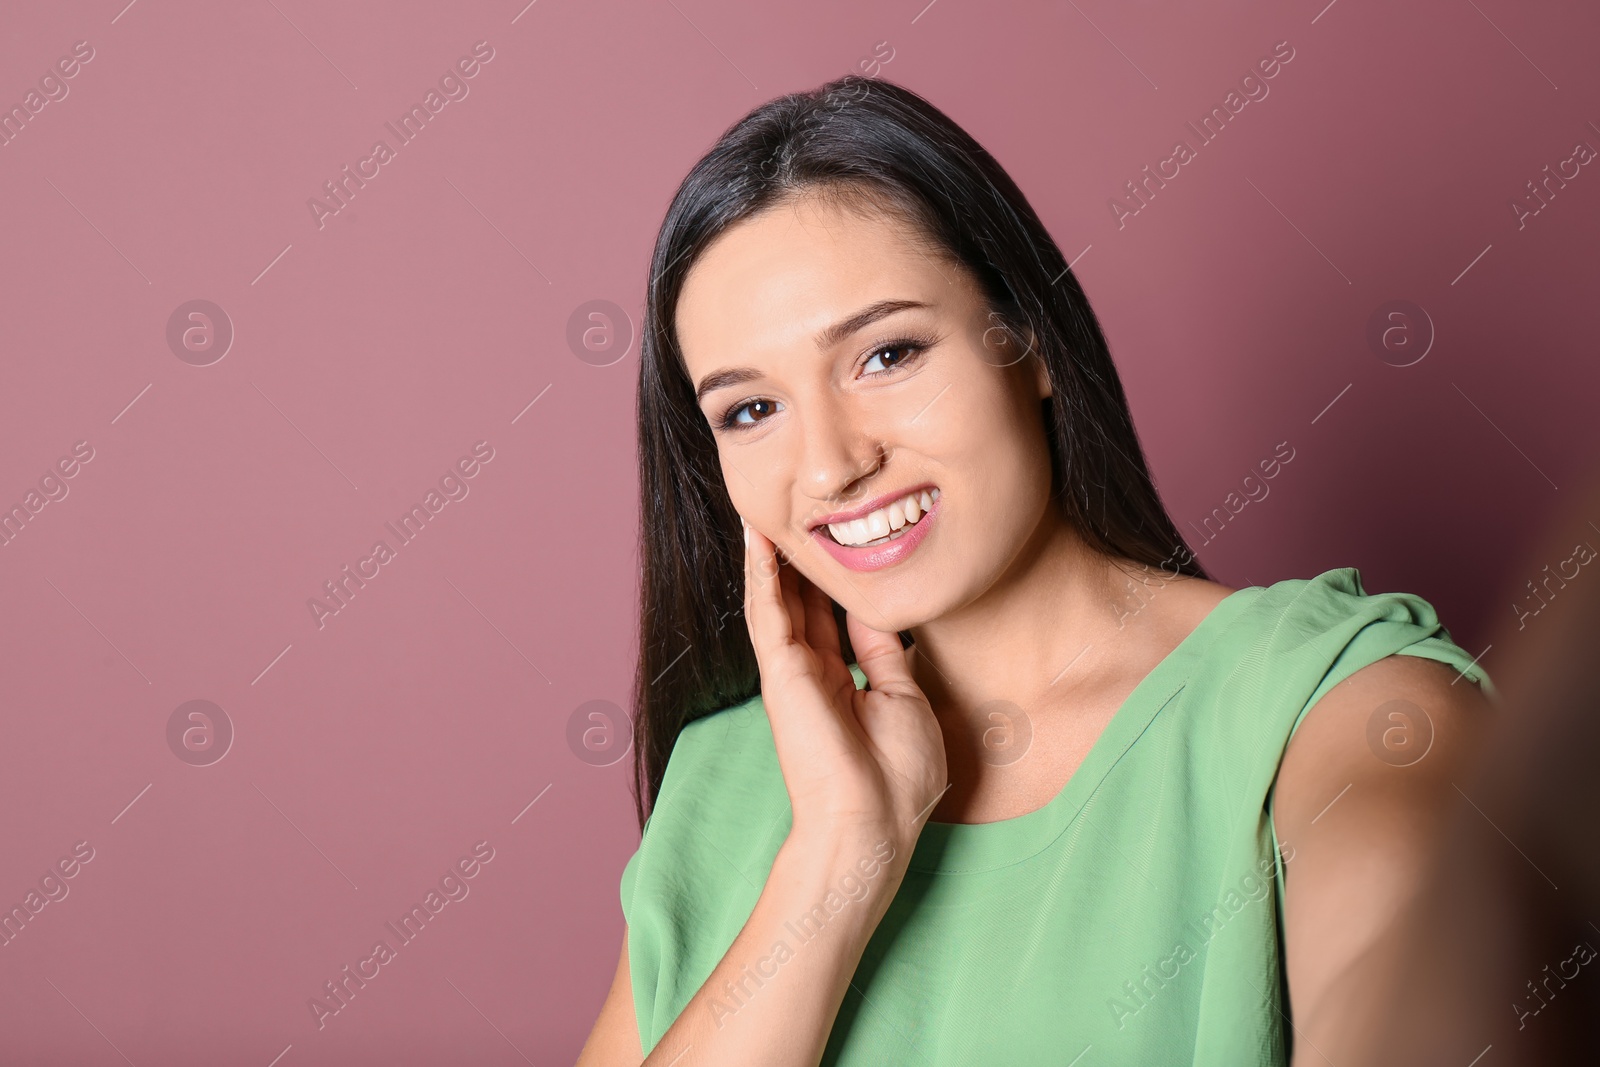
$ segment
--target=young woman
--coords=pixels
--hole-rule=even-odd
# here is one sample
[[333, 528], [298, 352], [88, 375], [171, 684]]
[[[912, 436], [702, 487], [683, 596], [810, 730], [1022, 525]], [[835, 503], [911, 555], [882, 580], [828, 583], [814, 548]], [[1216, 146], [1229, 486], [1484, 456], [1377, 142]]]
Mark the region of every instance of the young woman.
[[[1453, 794], [1449, 778], [1495, 690], [1419, 596], [1365, 593], [1354, 568], [1239, 590], [1211, 581], [1160, 504], [1103, 334], [1075, 277], [1023, 194], [981, 146], [928, 102], [893, 83], [851, 77], [764, 104], [730, 129], [690, 172], [669, 209], [652, 258], [638, 395], [644, 566], [634, 742], [642, 842], [621, 876], [626, 931], [614, 983], [579, 1064], [1307, 1064], [1333, 1057], [1362, 1017], [1363, 960], [1420, 882], [1423, 848]], [[1270, 478], [1295, 454], [1286, 442], [1260, 468]]]

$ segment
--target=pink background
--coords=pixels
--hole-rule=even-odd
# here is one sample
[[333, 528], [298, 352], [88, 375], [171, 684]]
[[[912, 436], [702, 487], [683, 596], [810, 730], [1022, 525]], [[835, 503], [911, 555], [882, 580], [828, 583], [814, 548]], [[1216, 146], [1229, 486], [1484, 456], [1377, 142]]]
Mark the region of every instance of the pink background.
[[[81, 39], [95, 55], [0, 153], [4, 312], [0, 316], [0, 508], [18, 504], [79, 440], [94, 454], [0, 553], [3, 616], [0, 907], [9, 911], [81, 840], [95, 855], [0, 953], [0, 1059], [27, 1064], [558, 1064], [574, 1059], [612, 977], [622, 928], [617, 879], [637, 842], [622, 748], [587, 763], [568, 742], [569, 720], [585, 701], [627, 702], [635, 633], [636, 533], [633, 404], [638, 344], [581, 360], [566, 339], [579, 305], [609, 299], [637, 324], [653, 236], [676, 183], [722, 130], [762, 100], [822, 82], [893, 50], [880, 74], [924, 93], [996, 154], [1039, 209], [1101, 314], [1168, 508], [1188, 532], [1284, 440], [1296, 457], [1199, 555], [1223, 582], [1242, 587], [1357, 565], [1370, 589], [1420, 592], [1475, 654], [1508, 617], [1515, 551], [1597, 450], [1593, 324], [1600, 166], [1589, 164], [1520, 229], [1510, 202], [1583, 141], [1600, 148], [1599, 17], [1576, 0], [1190, 4], [1080, 0], [1076, 3], [585, 3], [317, 4], [311, 1], [6, 4], [0, 41], [0, 106], [12, 107]], [[431, 123], [320, 229], [306, 203], [377, 140], [479, 40], [495, 53]], [[1295, 55], [1213, 142], [1119, 229], [1109, 205], [1284, 39]], [[495, 851], [452, 901], [320, 1030], [308, 1002], [373, 946], [478, 841]], [[173, 311], [195, 298], [219, 304], [236, 332], [226, 356], [205, 367], [179, 360], [165, 337]], [[1368, 318], [1391, 299], [1420, 304], [1436, 333], [1421, 362], [1393, 367], [1366, 342]], [[190, 699], [220, 705], [235, 734], [224, 759], [196, 767], [168, 743], [168, 720]], [[494, 455], [410, 545], [386, 530], [481, 440]], [[306, 603], [382, 538], [396, 554], [320, 629]]]

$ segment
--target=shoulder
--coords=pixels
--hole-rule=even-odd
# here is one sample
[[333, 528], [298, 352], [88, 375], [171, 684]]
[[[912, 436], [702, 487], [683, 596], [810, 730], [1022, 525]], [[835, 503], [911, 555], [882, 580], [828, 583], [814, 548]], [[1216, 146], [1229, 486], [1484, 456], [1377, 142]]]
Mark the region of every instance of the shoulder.
[[[703, 715], [684, 725], [675, 739], [652, 812], [665, 807], [688, 808], [706, 804], [716, 805], [756, 798], [762, 807], [772, 807], [778, 797], [787, 809], [788, 799], [764, 702], [759, 691], [748, 698]], [[867, 686], [866, 676], [854, 661], [848, 665], [858, 689]]]
[[[688, 828], [699, 837], [704, 829], [715, 826], [730, 835], [765, 833], [775, 824], [790, 817], [790, 802], [764, 703], [760, 693], [694, 719], [679, 731], [663, 774], [661, 786], [646, 823], [644, 839], [680, 836]], [[849, 666], [858, 688], [866, 686], [866, 677], [854, 662]], [[673, 824], [674, 830], [657, 833], [651, 828], [660, 823]]]
[[[1382, 772], [1408, 757], [1407, 726], [1449, 728], [1456, 707], [1495, 690], [1475, 657], [1455, 643], [1426, 598], [1407, 592], [1366, 593], [1357, 569], [1348, 567], [1235, 591], [1217, 603], [1218, 619], [1194, 648], [1185, 686], [1208, 743], [1230, 760], [1249, 759], [1252, 803], [1265, 802], [1291, 821], [1302, 805], [1315, 804], [1306, 816], [1313, 819], [1359, 771]], [[1343, 746], [1330, 748], [1329, 730]], [[1336, 778], [1331, 794], [1323, 795], [1327, 782]]]
[[1428, 863], [1453, 807], [1473, 803], [1458, 787], [1496, 707], [1489, 692], [1467, 673], [1472, 660], [1462, 651], [1454, 666], [1440, 646], [1429, 648], [1440, 655], [1417, 655], [1414, 646], [1359, 666], [1325, 691], [1306, 712], [1283, 753], [1270, 808], [1284, 857], [1283, 910], [1291, 1009], [1301, 1027], [1317, 1041], [1344, 1026], [1348, 998], [1361, 982], [1361, 968], [1375, 950], [1395, 936], [1405, 905], [1420, 893]]
[[720, 828], [729, 834], [748, 833], [753, 826], [768, 824], [787, 810], [788, 801], [764, 705], [758, 693], [748, 699], [700, 716], [682, 727], [675, 741], [646, 827], [645, 840], [676, 841], [688, 832], [694, 836]]
[[1275, 815], [1285, 838], [1308, 830], [1330, 803], [1350, 799], [1358, 788], [1364, 793], [1350, 807], [1372, 804], [1395, 806], [1418, 802], [1448, 785], [1460, 771], [1474, 739], [1493, 713], [1493, 704], [1482, 688], [1459, 670], [1437, 659], [1401, 653], [1391, 654], [1360, 667], [1327, 690], [1306, 712], [1284, 751], [1277, 779]]
[[663, 776], [661, 792], [658, 802], [708, 773], [736, 768], [753, 757], [759, 758], [762, 750], [772, 748], [770, 729], [759, 693], [747, 699], [699, 716], [683, 726], [674, 742]]
[[1238, 651], [1276, 672], [1294, 671], [1315, 682], [1300, 706], [1302, 714], [1335, 687], [1361, 669], [1397, 653], [1441, 662], [1454, 668], [1495, 697], [1495, 687], [1475, 658], [1456, 644], [1432, 605], [1420, 595], [1404, 591], [1367, 593], [1356, 567], [1333, 568], [1311, 578], [1290, 579], [1240, 592], [1253, 596], [1233, 633]]
[[1191, 576], [1184, 576], [1178, 579], [1166, 579], [1165, 588], [1172, 590], [1166, 606], [1169, 623], [1175, 630], [1185, 633], [1192, 631], [1219, 606], [1240, 590], [1215, 581]]
[[1449, 789], [1477, 733], [1495, 711], [1498, 693], [1478, 659], [1456, 643], [1426, 599], [1410, 593], [1365, 594], [1354, 567], [1320, 576], [1327, 588], [1304, 603], [1309, 585], [1294, 594], [1303, 607], [1284, 614], [1309, 642], [1322, 644], [1313, 664], [1326, 659], [1323, 675], [1305, 698], [1283, 752], [1274, 789], [1274, 816], [1284, 836], [1309, 833], [1335, 802], [1351, 810], [1386, 811], [1399, 818], [1401, 807], [1423, 803]]
[[635, 854], [626, 865], [621, 888], [626, 920], [639, 923], [637, 939], [654, 941], [679, 936], [701, 917], [722, 915], [752, 902], [791, 824], [791, 809], [763, 704], [758, 696], [692, 720], [679, 732]]
[[765, 710], [758, 692], [745, 700], [718, 709], [698, 717], [684, 726], [674, 746], [672, 755], [675, 759], [681, 750], [692, 753], [698, 758], [704, 758], [717, 752], [735, 749], [749, 741], [751, 728], [765, 722]]

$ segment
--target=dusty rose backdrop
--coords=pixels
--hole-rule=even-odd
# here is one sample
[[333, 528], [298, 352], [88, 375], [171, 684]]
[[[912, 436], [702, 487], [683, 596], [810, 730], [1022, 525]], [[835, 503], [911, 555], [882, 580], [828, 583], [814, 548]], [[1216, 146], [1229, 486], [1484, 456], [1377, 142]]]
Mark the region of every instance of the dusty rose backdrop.
[[[1600, 77], [1592, 53], [1600, 18], [1575, 0], [1188, 4], [1143, 2], [743, 4], [712, 0], [421, 3], [95, 1], [0, 7], [0, 606], [0, 812], [0, 1060], [30, 1064], [571, 1063], [609, 985], [622, 932], [617, 879], [636, 842], [624, 744], [637, 580], [633, 408], [639, 312], [653, 235], [677, 181], [723, 129], [760, 101], [858, 69], [920, 90], [992, 150], [1038, 207], [1102, 316], [1165, 500], [1208, 567], [1235, 587], [1357, 565], [1369, 588], [1420, 592], [1474, 654], [1513, 613], [1513, 551], [1596, 450], [1593, 296], [1600, 287]], [[1247, 477], [1288, 452], [1270, 482]]]

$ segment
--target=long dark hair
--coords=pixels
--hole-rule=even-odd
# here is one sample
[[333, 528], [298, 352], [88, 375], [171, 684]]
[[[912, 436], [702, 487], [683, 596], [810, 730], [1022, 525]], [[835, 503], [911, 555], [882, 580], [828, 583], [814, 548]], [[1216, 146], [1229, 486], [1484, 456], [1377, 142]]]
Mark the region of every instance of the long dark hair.
[[[653, 252], [641, 340], [638, 412], [642, 567], [639, 654], [634, 688], [633, 793], [641, 831], [658, 794], [670, 753], [685, 724], [760, 693], [758, 665], [743, 617], [743, 534], [721, 474], [717, 447], [682, 360], [673, 318], [685, 277], [701, 252], [729, 226], [804, 192], [863, 199], [914, 222], [923, 237], [977, 277], [999, 326], [1045, 361], [1054, 394], [1042, 403], [1052, 460], [1052, 493], [1064, 517], [1092, 549], [1178, 574], [1209, 578], [1167, 514], [1153, 484], [1105, 338], [1088, 301], [1052, 237], [1010, 177], [971, 136], [920, 95], [886, 80], [849, 75], [806, 92], [791, 93], [763, 104], [728, 129], [686, 176], [666, 213]], [[846, 662], [854, 661], [844, 636]]]

